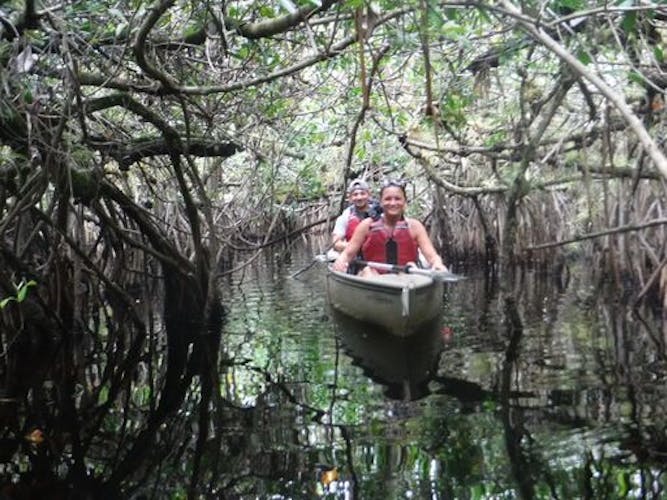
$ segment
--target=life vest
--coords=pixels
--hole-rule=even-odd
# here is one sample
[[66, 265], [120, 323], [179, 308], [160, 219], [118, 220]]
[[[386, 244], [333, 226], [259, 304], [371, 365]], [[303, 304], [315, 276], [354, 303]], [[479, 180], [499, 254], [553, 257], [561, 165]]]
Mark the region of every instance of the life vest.
[[[404, 265], [410, 262], [418, 262], [418, 246], [410, 233], [408, 221], [405, 219], [398, 221], [392, 233], [387, 230], [384, 224], [384, 220], [381, 218], [371, 224], [367, 237], [362, 246], [362, 255], [365, 260], [393, 264]], [[396, 242], [397, 248], [397, 262], [389, 262], [386, 249], [387, 242], [392, 240]]]
[[351, 207], [345, 234], [345, 240], [350, 241], [354, 232], [354, 231], [361, 221], [369, 216], [368, 212], [363, 212], [359, 210], [354, 206]]

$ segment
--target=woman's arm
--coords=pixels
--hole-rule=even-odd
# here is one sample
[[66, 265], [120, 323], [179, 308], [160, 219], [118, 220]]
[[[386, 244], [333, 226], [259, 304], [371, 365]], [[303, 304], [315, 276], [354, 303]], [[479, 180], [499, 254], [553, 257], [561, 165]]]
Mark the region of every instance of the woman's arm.
[[370, 226], [373, 221], [371, 218], [366, 218], [355, 228], [352, 238], [347, 243], [347, 244], [342, 252], [333, 264], [333, 269], [337, 271], [345, 272], [350, 262], [352, 261], [359, 251], [369, 231]]
[[433, 270], [448, 270], [440, 256], [435, 249], [429, 237], [423, 224], [419, 221], [415, 219], [409, 219], [409, 226], [412, 234], [422, 253], [430, 265]]

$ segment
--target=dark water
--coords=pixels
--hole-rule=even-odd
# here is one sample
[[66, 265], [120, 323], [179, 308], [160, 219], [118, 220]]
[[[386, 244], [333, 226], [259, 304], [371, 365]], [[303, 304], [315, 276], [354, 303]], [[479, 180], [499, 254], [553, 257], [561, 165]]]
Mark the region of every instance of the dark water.
[[123, 307], [92, 302], [90, 309], [101, 314], [84, 332], [61, 339], [37, 336], [40, 316], [30, 322], [30, 301], [13, 310], [27, 324], [7, 357], [6, 331], [0, 331], [5, 348], [0, 381], [0, 499], [194, 498], [263, 499], [339, 498], [344, 499], [663, 498], [667, 464], [666, 379], [667, 322], [646, 311], [634, 311], [626, 304], [633, 291], [597, 290], [586, 277], [586, 266], [572, 267], [568, 278], [527, 272], [517, 280], [512, 293], [498, 289], [509, 280], [490, 281], [474, 269], [453, 268], [470, 279], [446, 286], [442, 316], [412, 338], [399, 340], [334, 314], [325, 303], [324, 267], [313, 266], [294, 279], [293, 275], [313, 260], [313, 250], [286, 248], [265, 255], [219, 284], [227, 310], [218, 358], [217, 335], [192, 336], [188, 324], [201, 335], [201, 309], [193, 308], [192, 316], [170, 316], [172, 331], [166, 332], [160, 298], [145, 294], [136, 298], [136, 316], [146, 319], [147, 330], [136, 327]]
[[403, 342], [336, 316], [327, 306], [324, 293], [324, 269], [318, 264], [294, 279], [289, 276], [306, 265], [313, 255], [306, 250], [281, 258], [268, 256], [258, 265], [234, 276], [225, 286], [228, 316], [223, 337], [225, 364], [221, 392], [228, 401], [246, 412], [242, 422], [225, 424], [218, 431], [227, 436], [223, 462], [211, 483], [211, 490], [232, 498], [532, 498], [660, 498], [666, 486], [667, 453], [665, 333], [654, 318], [637, 316], [613, 295], [603, 297], [577, 276], [581, 274], [573, 269], [566, 287], [551, 277], [527, 273], [516, 291], [512, 308], [491, 283], [467, 269], [470, 280], [446, 286], [443, 314], [432, 327]]

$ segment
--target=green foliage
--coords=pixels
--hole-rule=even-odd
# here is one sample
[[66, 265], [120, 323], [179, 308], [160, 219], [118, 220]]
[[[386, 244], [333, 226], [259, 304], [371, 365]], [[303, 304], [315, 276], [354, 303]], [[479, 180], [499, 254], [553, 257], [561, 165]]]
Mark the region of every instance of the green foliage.
[[637, 23], [637, 12], [627, 12], [623, 17], [622, 21], [621, 26], [624, 32], [628, 35], [632, 34], [636, 31]]
[[344, 8], [349, 9], [355, 9], [363, 7], [365, 3], [365, 0], [350, 0], [344, 3]]
[[456, 40], [466, 35], [468, 31], [466, 26], [457, 22], [451, 20], [441, 23], [440, 30], [441, 34], [451, 39]]
[[467, 108], [471, 101], [469, 97], [455, 91], [453, 92], [447, 92], [443, 97], [441, 104], [441, 119], [446, 122], [451, 126], [457, 128], [461, 128], [465, 126], [467, 122]]
[[301, 198], [312, 199], [316, 199], [325, 194], [325, 187], [320, 176], [320, 172], [316, 169], [316, 165], [313, 163], [308, 163], [302, 167], [297, 175], [298, 182], [296, 187], [297, 195]]
[[634, 70], [632, 70], [628, 72], [628, 78], [631, 82], [636, 83], [642, 86], [644, 86], [645, 82], [645, 79], [641, 74]]
[[[66, 3], [48, 8], [49, 20], [12, 43], [0, 41], [6, 75], [3, 83], [8, 90], [0, 105], [5, 141], [26, 178], [39, 179], [39, 168], [52, 167], [40, 177], [53, 184], [54, 174], [72, 167], [71, 175], [59, 177], [58, 182], [70, 181], [74, 196], [87, 199], [102, 195], [102, 203], [80, 206], [89, 236], [75, 242], [77, 251], [95, 261], [91, 269], [112, 269], [116, 256], [131, 255], [122, 235], [144, 221], [118, 197], [105, 196], [91, 167], [101, 158], [110, 165], [118, 153], [143, 150], [159, 138], [159, 130], [131, 109], [120, 107], [96, 112], [98, 99], [122, 92], [178, 132], [189, 131], [188, 139], [235, 140], [247, 150], [231, 160], [196, 158], [198, 147], [185, 152], [192, 161], [183, 163], [189, 190], [194, 192], [198, 174], [215, 205], [224, 242], [244, 241], [247, 232], [260, 234], [267, 211], [300, 228], [327, 211], [323, 200], [330, 186], [340, 182], [353, 143], [351, 170], [367, 173], [376, 168], [412, 179], [424, 213], [432, 209], [421, 168], [396, 140], [414, 124], [425, 129], [424, 141], [443, 138], [428, 154], [443, 175], [465, 185], [495, 185], [518, 174], [513, 137], [523, 137], [524, 116], [518, 105], [522, 81], [535, 83], [535, 103], [551, 95], [562, 62], [516, 27], [516, 19], [502, 14], [502, 6], [494, 4], [493, 14], [472, 7], [449, 9], [428, 0], [427, 22], [423, 25], [418, 0], [350, 0], [285, 31], [249, 40], [236, 27], [274, 19], [284, 12], [277, 2], [226, 2], [209, 4], [210, 12], [197, 2], [174, 2], [153, 26], [146, 40], [146, 63], [178, 85], [168, 90], [140, 61], [127, 40], [112, 40], [142, 26], [152, 2], [98, 0]], [[345, 375], [360, 370], [340, 357], [322, 356], [319, 342], [331, 342], [334, 334], [320, 317], [310, 325], [314, 335], [289, 337], [302, 323], [296, 313], [292, 282], [280, 287], [286, 302], [275, 304], [273, 316], [255, 322], [247, 311], [224, 327], [240, 330], [225, 339], [232, 358], [249, 360], [229, 369], [236, 380], [223, 383], [233, 403], [261, 398], [268, 381], [259, 370], [297, 382], [297, 394], [315, 408], [330, 408], [332, 372], [336, 374], [337, 401], [329, 422], [354, 424], [355, 443], [332, 443], [361, 461], [364, 425], [370, 438], [386, 441], [387, 431], [422, 433], [423, 422], [383, 420], [365, 406], [373, 398], [382, 403], [378, 387]], [[432, 438], [403, 448], [410, 468], [424, 478], [435, 455], [446, 467], [438, 482], [452, 477], [460, 497], [488, 497], [514, 493], [501, 470], [507, 467], [495, 413], [500, 404], [492, 400], [481, 402], [485, 415], [433, 421]], [[159, 245], [173, 254], [191, 255], [172, 166], [167, 156], [158, 152], [109, 181], [132, 200], [150, 190], [169, 210], [152, 212], [149, 224], [156, 234], [185, 236], [169, 249], [170, 236]], [[586, 64], [626, 93], [624, 77], [629, 68], [649, 68], [647, 59], [664, 60], [662, 44], [641, 49], [638, 64], [627, 65], [609, 33], [592, 32], [602, 25], [634, 34], [647, 14], [608, 13], [609, 23], [586, 23], [584, 31], [562, 32], [560, 41]], [[538, 174], [573, 174], [574, 164], [559, 149], [600, 148], [585, 139], [573, 145], [569, 135], [604, 130], [604, 122], [584, 124], [581, 88], [575, 86], [553, 122], [539, 156], [550, 150], [553, 161]], [[339, 50], [339, 43], [355, 32], [350, 13], [373, 5], [384, 20], [365, 43], [367, 78], [374, 67], [371, 108], [356, 128], [361, 109], [359, 44]], [[440, 116], [455, 133], [449, 134], [422, 113], [425, 100], [425, 65], [419, 42], [420, 29], [428, 30], [433, 96], [439, 104]], [[123, 413], [104, 384], [96, 400], [113, 408], [103, 423], [112, 431], [129, 421], [128, 434], [143, 427], [140, 414]], [[99, 327], [95, 340], [115, 356], [107, 361], [109, 374], [127, 351], [116, 335], [115, 315]], [[11, 60], [28, 42], [34, 48], [40, 70], [14, 78]], [[597, 5], [579, 0], [551, 1], [541, 22], [551, 22], [549, 11], [562, 15]], [[467, 358], [465, 371], [477, 370], [487, 380], [493, 380], [499, 356]], [[222, 27], [208, 26], [206, 42], [181, 43], [183, 35], [199, 34], [207, 12], [226, 17]], [[133, 387], [129, 407], [141, 409], [161, 397], [144, 386]], [[635, 489], [629, 469], [608, 467], [620, 493]], [[467, 228], [457, 225], [458, 195], [448, 194], [444, 204], [452, 218], [452, 235]], [[34, 282], [23, 281], [0, 305], [25, 301]], [[15, 207], [55, 206], [38, 193], [33, 199], [9, 200]], [[44, 166], [26, 161], [24, 154], [34, 145], [46, 152]], [[3, 3], [3, 15], [11, 20], [20, 15], [22, 2]], [[337, 427], [307, 427], [312, 436], [335, 434]], [[20, 234], [22, 219], [6, 224], [8, 238]], [[46, 255], [30, 255], [35, 245], [25, 251], [27, 265], [46, 261]], [[456, 147], [474, 152], [457, 165]], [[469, 66], [489, 53], [489, 63], [474, 71]], [[304, 464], [313, 457], [310, 447], [297, 451]], [[480, 197], [486, 212], [489, 199], [503, 201], [501, 194]], [[504, 224], [502, 208], [492, 215], [497, 228]], [[294, 67], [277, 78], [253, 83], [276, 72]], [[387, 482], [378, 473], [367, 482], [382, 486]], [[591, 98], [601, 110], [602, 96], [591, 89]], [[384, 453], [380, 462], [388, 473], [391, 455]], [[309, 297], [308, 309], [322, 310], [322, 304]], [[543, 6], [537, 2], [527, 2], [525, 13]], [[629, 79], [643, 85], [646, 79], [634, 72]], [[497, 147], [493, 152], [474, 153], [483, 145]], [[316, 0], [294, 0], [297, 5], [316, 5]], [[624, 156], [631, 147], [617, 147], [615, 155]], [[111, 216], [120, 227], [98, 222]], [[18, 170], [5, 163], [7, 178]], [[441, 417], [445, 403], [431, 409]], [[217, 93], [211, 86], [237, 89]], [[81, 436], [94, 445], [99, 436]], [[224, 442], [220, 457], [229, 461]], [[410, 442], [401, 436], [394, 440], [400, 445]], [[96, 252], [105, 245], [114, 252]], [[484, 466], [499, 470], [483, 473]]]
[[69, 171], [70, 176], [68, 180], [70, 184], [73, 196], [77, 199], [87, 203], [94, 199], [98, 195], [100, 176], [97, 170], [90, 168], [81, 168], [74, 165]]
[[99, 405], [103, 405], [107, 403], [109, 398], [109, 388], [106, 384], [100, 388], [98, 395], [98, 403]]
[[193, 22], [191, 22], [186, 28], [184, 32], [184, 38], [188, 39], [192, 37], [198, 33], [201, 29], [201, 22], [197, 21]]
[[19, 284], [14, 284], [15, 291], [16, 291], [14, 296], [9, 296], [1, 300], [0, 301], [0, 309], [5, 308], [10, 302], [14, 302], [21, 303], [26, 299], [28, 292], [29, 288], [38, 284], [33, 280], [26, 281], [24, 277]]
[[582, 63], [586, 65], [588, 65], [592, 62], [592, 58], [590, 56], [589, 52], [584, 50], [579, 50], [576, 55], [578, 60]]
[[264, 108], [265, 110], [266, 117], [270, 119], [276, 118], [280, 118], [286, 115], [292, 102], [277, 96], [275, 98], [268, 102], [266, 107]]
[[277, 15], [276, 14], [275, 10], [271, 7], [266, 5], [263, 5], [259, 7], [259, 13], [262, 17], [271, 18], [275, 17]]
[[586, 6], [583, 0], [558, 0], [553, 3], [553, 9], [557, 12], [564, 12], [564, 13], [577, 11], [582, 9]]

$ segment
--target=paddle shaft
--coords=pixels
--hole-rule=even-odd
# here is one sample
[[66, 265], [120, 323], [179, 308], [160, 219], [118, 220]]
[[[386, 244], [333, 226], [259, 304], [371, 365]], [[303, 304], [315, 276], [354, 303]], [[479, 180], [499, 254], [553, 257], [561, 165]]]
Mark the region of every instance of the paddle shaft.
[[327, 260], [326, 253], [334, 247], [331, 244], [325, 251], [325, 253], [316, 255], [310, 263], [290, 275], [290, 278], [295, 278], [309, 269], [319, 262], [324, 262]]
[[377, 262], [360, 260], [356, 260], [352, 263], [377, 269], [396, 273], [400, 272], [425, 275], [437, 280], [448, 281], [458, 281], [464, 279], [464, 276], [454, 274], [448, 271], [439, 271], [426, 269], [422, 269], [412, 265], [400, 265]]

